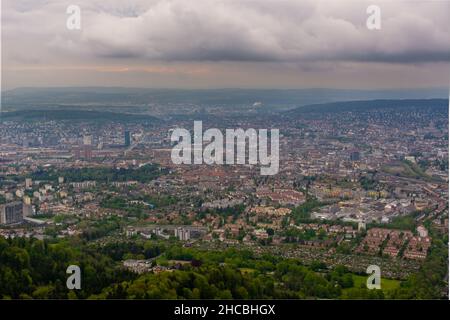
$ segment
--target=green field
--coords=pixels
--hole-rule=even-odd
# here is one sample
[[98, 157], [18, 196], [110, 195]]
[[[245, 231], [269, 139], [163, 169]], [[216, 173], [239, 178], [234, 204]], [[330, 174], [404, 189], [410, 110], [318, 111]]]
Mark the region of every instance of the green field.
[[257, 270], [250, 268], [239, 268], [240, 271], [245, 274], [246, 273], [253, 273]]
[[406, 160], [402, 161], [399, 161], [390, 165], [386, 165], [382, 167], [382, 171], [393, 175], [397, 175], [401, 177], [409, 178], [422, 179], [429, 182], [440, 182], [439, 178], [432, 177], [428, 175], [424, 172], [422, 168], [416, 164]]
[[[381, 290], [383, 290], [386, 294], [386, 292], [397, 288], [401, 285], [399, 280], [395, 280], [382, 278], [381, 281]], [[354, 287], [355, 288], [361, 288], [361, 287], [365, 288], [366, 286], [367, 276], [353, 275]]]

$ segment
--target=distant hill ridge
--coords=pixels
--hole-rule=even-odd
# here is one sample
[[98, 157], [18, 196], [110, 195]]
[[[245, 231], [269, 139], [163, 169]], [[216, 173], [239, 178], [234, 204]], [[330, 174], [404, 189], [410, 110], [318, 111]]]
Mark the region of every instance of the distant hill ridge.
[[440, 98], [444, 99], [448, 97], [448, 88], [408, 89], [373, 90], [331, 89], [322, 88], [308, 89], [179, 89], [157, 89], [110, 87], [62, 87], [60, 88], [20, 88], [2, 92], [3, 107], [28, 108], [55, 105], [90, 105], [94, 106], [103, 105], [125, 105], [133, 106], [153, 104], [192, 104], [205, 106], [218, 105], [234, 106], [239, 105], [245, 105], [252, 107], [255, 102], [259, 102], [264, 106], [291, 108], [308, 105], [330, 103], [338, 101], [357, 101], [383, 99], [423, 99]]
[[60, 120], [83, 121], [127, 121], [140, 122], [138, 121], [154, 122], [160, 120], [155, 117], [144, 115], [124, 113], [120, 113], [105, 111], [97, 111], [78, 109], [52, 110], [45, 110], [39, 109], [37, 110], [30, 110], [6, 112], [2, 112], [0, 116], [1, 120], [38, 120], [42, 119], [45, 120]]
[[401, 110], [412, 108], [444, 108], [448, 110], [449, 104], [449, 99], [397, 99], [394, 100], [390, 99], [380, 99], [378, 100], [348, 101], [317, 104], [302, 106], [285, 112], [285, 115], [292, 116], [310, 113], [326, 113], [349, 112], [360, 112], [384, 109], [396, 109]]

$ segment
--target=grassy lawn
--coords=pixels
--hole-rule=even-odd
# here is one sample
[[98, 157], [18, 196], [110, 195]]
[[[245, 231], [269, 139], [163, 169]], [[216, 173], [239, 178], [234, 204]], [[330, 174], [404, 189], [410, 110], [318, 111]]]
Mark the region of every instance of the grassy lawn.
[[[399, 280], [395, 280], [382, 278], [381, 281], [381, 289], [385, 292], [398, 288], [400, 286], [400, 282]], [[367, 276], [353, 275], [354, 287], [357, 288], [366, 287]]]
[[382, 166], [382, 171], [393, 175], [397, 175], [402, 177], [411, 178], [422, 179], [429, 182], [438, 182], [441, 180], [438, 178], [432, 177], [428, 175], [416, 164], [409, 161], [403, 160], [405, 161], [398, 162], [388, 165]]
[[249, 268], [239, 268], [240, 271], [245, 274], [246, 273], [251, 273], [255, 272], [255, 269]]

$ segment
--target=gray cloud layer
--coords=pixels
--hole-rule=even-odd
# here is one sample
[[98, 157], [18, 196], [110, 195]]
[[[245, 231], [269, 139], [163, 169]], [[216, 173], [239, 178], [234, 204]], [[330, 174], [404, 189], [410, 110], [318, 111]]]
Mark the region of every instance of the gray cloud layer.
[[[450, 1], [354, 0], [64, 0], [2, 0], [3, 67], [4, 86], [101, 85], [171, 87], [331, 87], [366, 88], [445, 86], [449, 83], [450, 37]], [[367, 6], [377, 2], [381, 8], [382, 30], [371, 31], [366, 28]], [[82, 30], [70, 31], [66, 27], [68, 5], [79, 5], [82, 11]]]
[[[73, 55], [85, 58], [98, 58], [191, 61], [342, 61], [413, 62], [450, 61], [450, 38], [448, 16], [449, 4], [445, 2], [411, 2], [393, 1], [380, 3], [382, 15], [382, 30], [370, 31], [365, 27], [367, 1], [307, 0], [162, 0], [158, 1], [80, 0], [63, 1], [59, 0], [6, 0], [4, 6], [4, 34], [9, 47], [6, 58], [32, 60], [28, 55], [31, 50], [39, 54], [34, 58], [45, 60], [51, 50], [56, 55]], [[66, 8], [69, 4], [79, 5], [82, 10], [82, 30], [78, 32], [69, 31], [65, 28]]]

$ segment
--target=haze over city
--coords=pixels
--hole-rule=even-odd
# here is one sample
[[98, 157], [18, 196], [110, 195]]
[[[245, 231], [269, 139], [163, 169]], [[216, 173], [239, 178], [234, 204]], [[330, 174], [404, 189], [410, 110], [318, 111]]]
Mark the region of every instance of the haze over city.
[[[80, 299], [148, 300], [142, 307], [174, 317], [188, 315], [212, 318], [222, 308], [229, 315], [251, 314], [261, 316], [292, 314], [300, 307], [294, 300], [369, 299], [448, 299], [449, 295], [449, 161], [450, 1], [255, 0], [2, 0], [2, 89], [0, 112], [0, 300], [49, 299], [53, 300]], [[130, 310], [115, 302], [107, 308], [118, 306], [124, 317], [130, 317]], [[315, 312], [335, 312], [314, 304]], [[35, 308], [14, 307], [17, 317], [23, 308], [37, 313]], [[405, 319], [405, 308], [398, 308]]]

